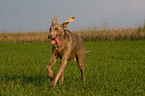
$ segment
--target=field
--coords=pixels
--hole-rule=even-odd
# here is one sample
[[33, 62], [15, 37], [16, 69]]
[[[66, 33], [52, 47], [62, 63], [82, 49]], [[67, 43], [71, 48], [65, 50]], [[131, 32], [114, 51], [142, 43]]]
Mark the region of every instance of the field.
[[[86, 57], [85, 73], [86, 77], [86, 82], [84, 85], [81, 79], [81, 75], [77, 63], [73, 60], [69, 62], [65, 70], [64, 85], [58, 86], [52, 89], [48, 89], [47, 87], [51, 81], [48, 77], [46, 67], [51, 57], [51, 43], [0, 43], [0, 84], [1, 82], [0, 89], [0, 96], [62, 96], [66, 95], [71, 96], [105, 96], [103, 95], [110, 96], [114, 96], [112, 95], [119, 96], [145, 96], [145, 40], [138, 41], [105, 41], [85, 42], [86, 50], [92, 50]], [[52, 68], [56, 75], [59, 66], [60, 59]]]
[[[115, 28], [109, 28], [104, 26], [100, 27], [95, 27], [91, 28], [81, 29], [77, 31], [74, 31], [74, 33], [79, 35], [84, 41], [130, 41], [141, 40], [145, 40], [145, 24], [143, 25], [138, 27], [132, 28], [119, 28], [113, 27]], [[49, 41], [47, 37], [48, 35], [48, 31], [44, 31], [40, 32], [15, 32], [11, 33], [7, 32], [0, 33], [0, 42], [25, 42], [29, 43], [36, 42], [34, 43], [39, 42], [47, 42]]]

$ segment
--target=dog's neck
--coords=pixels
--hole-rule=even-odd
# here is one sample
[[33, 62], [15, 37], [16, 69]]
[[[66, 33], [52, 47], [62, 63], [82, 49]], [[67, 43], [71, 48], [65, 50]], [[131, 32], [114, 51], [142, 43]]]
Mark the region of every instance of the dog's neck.
[[62, 41], [63, 42], [67, 37], [68, 32], [67, 29], [64, 29], [64, 31], [60, 37], [60, 41]]

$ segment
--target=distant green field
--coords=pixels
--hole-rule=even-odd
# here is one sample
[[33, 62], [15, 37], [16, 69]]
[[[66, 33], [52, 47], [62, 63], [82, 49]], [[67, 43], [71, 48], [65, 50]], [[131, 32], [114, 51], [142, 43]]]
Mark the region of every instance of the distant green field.
[[[101, 42], [85, 42], [86, 50], [92, 50], [86, 57], [85, 73], [86, 77], [86, 82], [84, 85], [81, 79], [81, 75], [77, 63], [72, 60], [68, 64], [65, 70], [64, 85], [58, 86], [52, 89], [48, 89], [47, 87], [51, 81], [50, 80], [47, 74], [48, 74], [46, 68], [47, 64], [48, 64], [51, 57], [51, 44], [47, 43], [0, 43], [0, 96], [54, 96], [52, 95], [61, 96], [65, 95], [70, 96], [98, 96], [96, 95], [103, 96], [105, 95], [110, 96], [132, 96], [145, 95], [145, 41], [115, 41], [117, 42], [111, 41]], [[52, 68], [56, 75], [59, 66], [60, 59]]]

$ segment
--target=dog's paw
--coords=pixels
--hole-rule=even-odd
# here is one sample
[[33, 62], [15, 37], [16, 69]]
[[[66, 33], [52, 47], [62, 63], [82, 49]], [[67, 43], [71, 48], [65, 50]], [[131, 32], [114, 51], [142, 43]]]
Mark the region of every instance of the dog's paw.
[[53, 88], [55, 87], [51, 84], [47, 87], [49, 88]]
[[63, 81], [61, 81], [60, 80], [59, 85], [63, 85]]
[[55, 86], [54, 82], [53, 81], [49, 84], [48, 88], [54, 88]]

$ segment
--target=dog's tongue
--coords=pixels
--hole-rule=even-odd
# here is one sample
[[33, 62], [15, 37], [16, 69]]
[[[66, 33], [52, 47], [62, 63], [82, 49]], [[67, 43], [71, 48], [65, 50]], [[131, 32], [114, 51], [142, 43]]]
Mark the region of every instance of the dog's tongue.
[[59, 38], [61, 36], [58, 36], [54, 39], [56, 40], [55, 44], [57, 41], [57, 45], [60, 46], [64, 43], [60, 41]]
[[54, 45], [56, 42], [57, 41], [53, 40], [50, 42]]
[[60, 46], [64, 43], [60, 41], [59, 38], [61, 36], [57, 36], [54, 41], [53, 39], [51, 42], [53, 45], [57, 43], [57, 46]]

